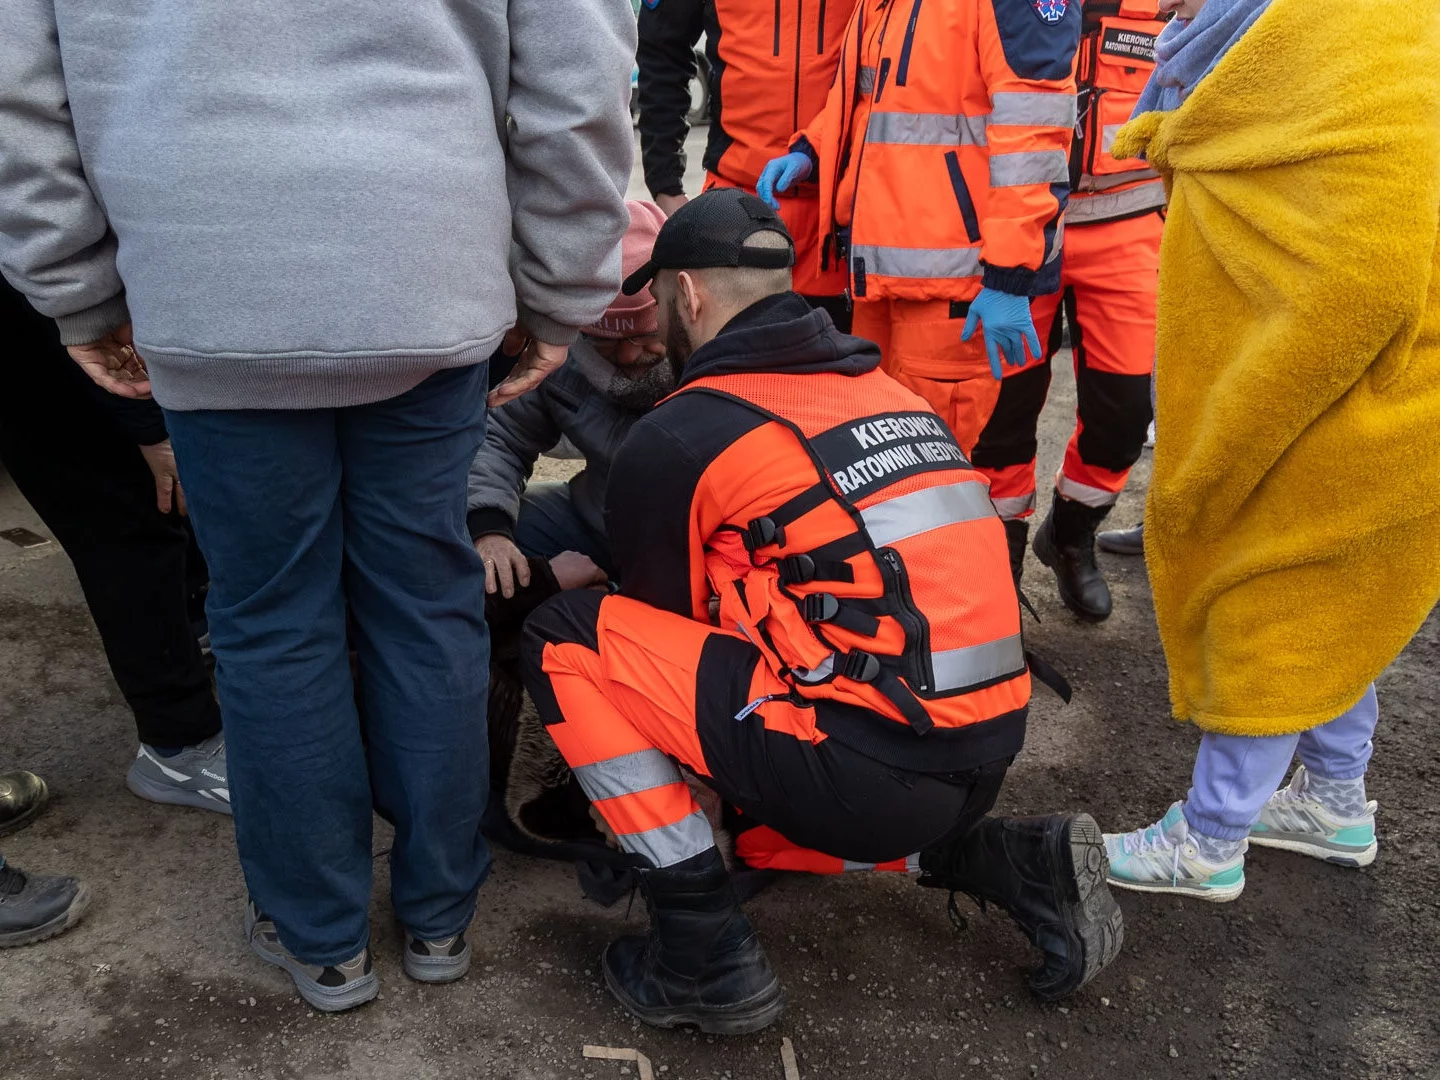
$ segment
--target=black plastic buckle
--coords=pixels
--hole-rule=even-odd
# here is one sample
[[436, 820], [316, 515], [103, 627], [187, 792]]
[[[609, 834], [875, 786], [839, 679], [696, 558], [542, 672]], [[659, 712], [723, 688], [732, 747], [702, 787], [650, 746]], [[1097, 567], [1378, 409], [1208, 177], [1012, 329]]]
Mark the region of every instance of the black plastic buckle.
[[811, 556], [804, 554], [786, 556], [781, 560], [779, 574], [781, 583], [786, 586], [808, 583], [814, 579], [816, 572], [816, 563]]
[[862, 651], [851, 651], [845, 655], [837, 673], [841, 676], [857, 682], [866, 683], [873, 682], [882, 673], [879, 659], [872, 654]]
[[784, 546], [784, 529], [767, 516], [751, 520], [747, 525], [743, 537], [744, 545], [751, 554], [760, 548], [772, 544]]
[[827, 622], [833, 619], [839, 614], [840, 608], [839, 600], [833, 595], [828, 593], [817, 593], [804, 596], [802, 600], [802, 609], [804, 617], [807, 623], [818, 623]]

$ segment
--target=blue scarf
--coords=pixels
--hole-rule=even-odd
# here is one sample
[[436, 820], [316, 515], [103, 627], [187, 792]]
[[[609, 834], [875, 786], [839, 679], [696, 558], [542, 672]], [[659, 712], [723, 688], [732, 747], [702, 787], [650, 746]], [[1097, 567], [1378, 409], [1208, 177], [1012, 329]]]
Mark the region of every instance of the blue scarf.
[[1195, 88], [1268, 7], [1270, 0], [1207, 0], [1194, 20], [1172, 20], [1158, 37], [1155, 48], [1157, 64], [1138, 101], [1133, 116], [1152, 111], [1170, 111], [1179, 107]]

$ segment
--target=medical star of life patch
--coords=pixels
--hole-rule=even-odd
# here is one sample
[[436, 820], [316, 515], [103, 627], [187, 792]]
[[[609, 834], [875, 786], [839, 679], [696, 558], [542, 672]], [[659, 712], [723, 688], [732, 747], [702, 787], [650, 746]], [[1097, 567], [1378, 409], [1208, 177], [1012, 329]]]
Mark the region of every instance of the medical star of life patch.
[[1049, 24], [1058, 24], [1063, 20], [1068, 10], [1069, 0], [1031, 0], [1031, 6], [1042, 22]]

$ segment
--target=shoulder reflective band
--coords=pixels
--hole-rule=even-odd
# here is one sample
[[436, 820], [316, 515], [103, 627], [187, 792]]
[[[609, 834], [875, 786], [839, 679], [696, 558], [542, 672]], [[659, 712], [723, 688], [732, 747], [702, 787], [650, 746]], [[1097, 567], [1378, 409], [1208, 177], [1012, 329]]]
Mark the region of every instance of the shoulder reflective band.
[[868, 274], [904, 278], [927, 279], [957, 279], [978, 276], [981, 272], [979, 248], [911, 248], [870, 245], [853, 245], [852, 256], [863, 260]]
[[1020, 186], [1030, 184], [1063, 184], [1069, 181], [1068, 155], [1062, 150], [1044, 150], [992, 155], [989, 162], [991, 187]]
[[931, 659], [935, 680], [934, 692], [944, 693], [992, 682], [1022, 673], [1027, 667], [1021, 635], [1018, 634], [977, 645], [931, 653]]
[[988, 123], [995, 125], [1041, 126], [1064, 128], [1074, 128], [1077, 118], [1077, 102], [1074, 94], [1034, 92], [998, 92], [992, 95], [992, 111]]
[[865, 141], [870, 144], [932, 145], [950, 147], [961, 145], [986, 145], [986, 117], [936, 113], [903, 113], [883, 112], [871, 114], [867, 127]]
[[922, 489], [874, 504], [860, 512], [875, 548], [884, 547], [944, 526], [995, 516], [995, 511], [989, 498], [987, 486], [975, 480]]

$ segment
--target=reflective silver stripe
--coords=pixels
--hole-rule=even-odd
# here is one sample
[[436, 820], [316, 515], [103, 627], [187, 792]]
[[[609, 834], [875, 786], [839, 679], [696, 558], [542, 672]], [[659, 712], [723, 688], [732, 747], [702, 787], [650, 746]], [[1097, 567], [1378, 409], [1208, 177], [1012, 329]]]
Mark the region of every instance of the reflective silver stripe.
[[843, 872], [853, 872], [874, 870], [877, 864], [873, 863], [856, 862], [849, 860], [842, 860], [843, 868]]
[[1024, 515], [1035, 510], [1036, 506], [1036, 493], [1032, 492], [1026, 496], [1004, 497], [991, 500], [996, 511], [1002, 519], [1011, 520], [1019, 519]]
[[876, 67], [866, 65], [860, 67], [858, 79], [858, 88], [861, 93], [868, 94], [873, 93], [875, 87], [876, 73]]
[[863, 260], [865, 274], [919, 279], [934, 278], [951, 279], [977, 276], [981, 273], [979, 248], [910, 248], [868, 245], [854, 245], [851, 249], [852, 260]]
[[1119, 124], [1103, 125], [1101, 133], [1101, 148], [1104, 153], [1110, 153], [1115, 140], [1124, 124]]
[[1082, 176], [1076, 190], [1084, 192], [1104, 191], [1127, 184], [1145, 180], [1158, 179], [1159, 174], [1151, 169], [1142, 167], [1116, 175], [1099, 177], [1087, 174]]
[[1093, 508], [1112, 506], [1118, 499], [1118, 493], [1080, 483], [1063, 475], [1063, 473], [1056, 476], [1056, 489], [1061, 496]]
[[1016, 635], [977, 645], [932, 653], [931, 657], [936, 683], [935, 690], [942, 693], [996, 680], [1004, 676], [1017, 674], [1026, 667], [1022, 637]]
[[910, 873], [917, 873], [921, 872], [920, 859], [920, 853], [916, 852], [906, 857], [906, 871]]
[[1121, 191], [1103, 192], [1081, 197], [1072, 197], [1068, 204], [1064, 217], [1070, 224], [1075, 225], [1106, 221], [1116, 217], [1138, 214], [1146, 210], [1162, 208], [1166, 202], [1163, 183], [1157, 179]]
[[1060, 256], [1063, 249], [1064, 232], [1066, 224], [1066, 217], [1062, 214], [1051, 237], [1043, 265], [1048, 265]]
[[994, 516], [995, 512], [984, 484], [976, 481], [966, 481], [921, 489], [874, 504], [860, 511], [867, 531], [875, 547], [884, 547], [940, 527]]
[[702, 811], [696, 810], [676, 823], [637, 833], [617, 834], [617, 839], [622, 849], [630, 853], [644, 856], [657, 868], [672, 866], [712, 848], [714, 844], [714, 835], [708, 820]]
[[1077, 118], [1077, 104], [1075, 95], [1029, 92], [997, 92], [992, 97], [992, 110], [989, 123], [999, 125], [1018, 125], [1074, 128]]
[[1069, 177], [1068, 159], [1065, 152], [1057, 150], [1027, 151], [1004, 154], [993, 154], [990, 158], [990, 182], [992, 187], [1005, 187], [1040, 183], [1067, 184]]
[[871, 113], [867, 126], [865, 141], [871, 144], [896, 144], [950, 146], [985, 144], [986, 117], [936, 113]]
[[665, 754], [655, 749], [646, 749], [586, 765], [573, 767], [572, 771], [592, 802], [645, 791], [682, 782], [682, 777], [674, 764]]

